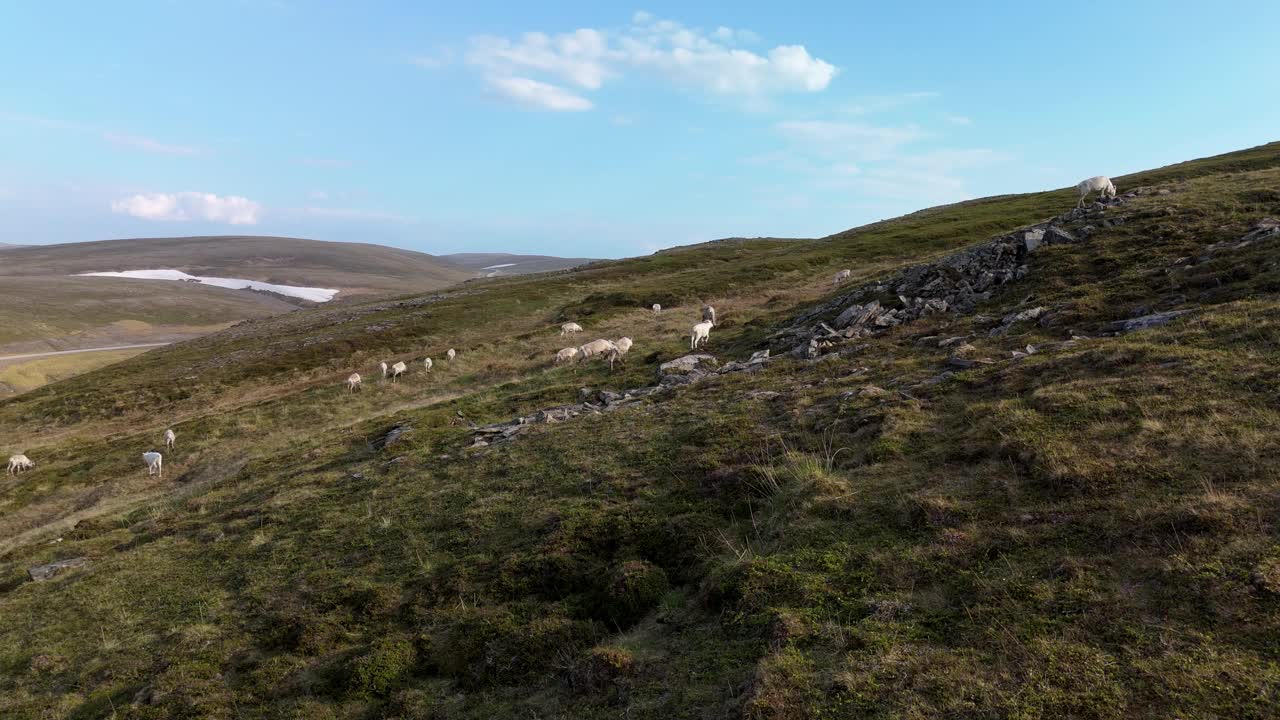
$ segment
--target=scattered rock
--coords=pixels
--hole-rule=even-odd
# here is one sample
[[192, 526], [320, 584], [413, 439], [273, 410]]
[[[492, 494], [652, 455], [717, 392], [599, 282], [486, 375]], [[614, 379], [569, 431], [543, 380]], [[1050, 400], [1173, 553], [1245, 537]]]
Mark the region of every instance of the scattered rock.
[[43, 565], [32, 567], [28, 569], [28, 574], [32, 581], [41, 581], [48, 580], [66, 570], [86, 566], [89, 562], [88, 557], [76, 557], [57, 561]]
[[877, 386], [868, 385], [861, 388], [857, 391], [857, 396], [862, 398], [881, 399], [888, 397], [892, 394]]
[[1180, 310], [1176, 311], [1169, 311], [1151, 314], [1111, 323], [1109, 327], [1113, 332], [1124, 333], [1133, 332], [1163, 325], [1177, 318], [1191, 313], [1191, 310]]
[[758, 390], [748, 392], [743, 396], [747, 399], [752, 400], [771, 400], [778, 397], [782, 394], [776, 391]]
[[707, 354], [691, 354], [660, 364], [659, 369], [659, 375], [687, 374], [699, 371], [707, 371], [714, 370], [719, 364], [714, 356]]
[[393, 426], [387, 433], [373, 442], [374, 448], [380, 450], [391, 446], [400, 441], [404, 436], [412, 431], [413, 427], [407, 424]]
[[717, 369], [719, 364], [715, 357], [708, 354], [691, 354], [660, 364], [659, 369], [659, 382], [663, 385], [678, 385], [692, 383], [706, 376]]
[[1041, 306], [1018, 312], [1011, 313], [1005, 316], [997, 327], [992, 329], [989, 333], [992, 337], [1000, 336], [1008, 333], [1012, 326], [1020, 322], [1030, 321], [1038, 319], [1048, 311], [1048, 308]]
[[1254, 242], [1266, 239], [1280, 235], [1280, 220], [1268, 217], [1261, 220], [1254, 224], [1250, 232], [1241, 238], [1241, 242]]

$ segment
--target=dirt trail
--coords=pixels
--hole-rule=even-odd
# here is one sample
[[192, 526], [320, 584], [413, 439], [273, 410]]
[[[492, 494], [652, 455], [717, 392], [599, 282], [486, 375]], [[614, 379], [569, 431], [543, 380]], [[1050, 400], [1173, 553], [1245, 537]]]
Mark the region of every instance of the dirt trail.
[[170, 342], [150, 343], [99, 347], [26, 354], [6, 356], [0, 356], [0, 362], [35, 359], [45, 357], [75, 354], [82, 353], [133, 349], [155, 347], [171, 344]]

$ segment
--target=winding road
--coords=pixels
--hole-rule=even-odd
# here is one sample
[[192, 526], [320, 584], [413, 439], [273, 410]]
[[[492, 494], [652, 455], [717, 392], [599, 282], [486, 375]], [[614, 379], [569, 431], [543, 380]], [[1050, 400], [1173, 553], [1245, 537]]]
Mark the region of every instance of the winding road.
[[152, 343], [86, 348], [79, 349], [7, 356], [0, 356], [0, 362], [31, 359], [54, 356], [93, 352], [123, 350], [156, 347], [172, 344], [169, 342]]

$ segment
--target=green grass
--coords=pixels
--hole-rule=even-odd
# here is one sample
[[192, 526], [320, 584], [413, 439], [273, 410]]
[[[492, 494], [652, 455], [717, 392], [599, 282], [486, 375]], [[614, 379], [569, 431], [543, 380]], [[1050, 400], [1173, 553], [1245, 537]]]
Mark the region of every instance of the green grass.
[[[815, 363], [776, 361], [761, 373], [729, 375], [627, 409], [534, 428], [513, 443], [476, 453], [457, 413], [479, 424], [574, 400], [579, 387], [622, 388], [651, 383], [657, 362], [682, 354], [701, 301], [714, 302], [723, 320], [710, 351], [738, 359], [829, 292], [830, 273], [847, 266], [864, 279], [1054, 214], [1075, 202], [1067, 191], [983, 200], [932, 210], [821, 240], [714, 243], [550, 276], [471, 283], [434, 302], [392, 301], [288, 314], [145, 355], [0, 403], [0, 428], [41, 463], [36, 471], [0, 486], [0, 689], [11, 717], [669, 717], [1272, 718], [1280, 676], [1280, 532], [1277, 528], [1280, 332], [1276, 245], [1263, 243], [1188, 266], [1180, 260], [1280, 212], [1280, 148], [1275, 145], [1123, 179], [1119, 187], [1165, 187], [1106, 214], [1122, 220], [1081, 244], [1049, 247], [1031, 257], [1031, 274], [978, 310], [991, 318], [1032, 304], [1052, 307], [1050, 319], [992, 339], [981, 316], [933, 316], [883, 335], [847, 357]], [[626, 369], [550, 368], [557, 323], [572, 317], [594, 336], [636, 338]], [[385, 358], [436, 358], [436, 371], [348, 396], [340, 380]], [[969, 335], [979, 357], [1003, 359], [931, 385], [948, 355], [927, 337]], [[180, 434], [164, 483], [146, 478], [136, 456], [172, 423]], [[1099, 337], [1109, 321], [1166, 308], [1196, 311], [1164, 327], [1120, 337]], [[45, 583], [22, 582], [27, 566], [84, 554], [92, 565]], [[414, 427], [399, 443], [378, 451], [372, 442], [395, 423]], [[1047, 349], [1021, 361], [1002, 360], [1031, 342]], [[1095, 339], [1054, 347], [1074, 331]], [[452, 366], [440, 361], [448, 346], [462, 351]]]

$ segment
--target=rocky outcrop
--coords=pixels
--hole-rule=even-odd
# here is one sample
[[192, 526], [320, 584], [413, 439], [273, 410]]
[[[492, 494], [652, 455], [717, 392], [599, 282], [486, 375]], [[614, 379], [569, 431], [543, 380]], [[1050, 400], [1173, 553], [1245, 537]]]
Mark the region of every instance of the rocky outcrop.
[[707, 354], [689, 354], [661, 364], [658, 369], [659, 377], [659, 383], [666, 386], [688, 384], [706, 376], [719, 369], [719, 363], [714, 356]]
[[773, 359], [767, 350], [754, 353], [747, 361], [733, 361], [722, 365], [714, 356], [703, 353], [689, 354], [661, 364], [658, 369], [658, 384], [621, 391], [595, 390], [582, 387], [578, 393], [578, 403], [539, 410], [533, 413], [501, 423], [473, 427], [473, 448], [482, 448], [512, 440], [534, 426], [563, 422], [585, 415], [608, 412], [632, 405], [658, 393], [673, 391], [682, 386], [688, 386], [714, 375], [758, 371]]
[[406, 424], [394, 426], [373, 442], [373, 448], [380, 450], [392, 446], [413, 430], [413, 426]]
[[1110, 324], [1110, 328], [1113, 332], [1125, 333], [1148, 329], [1166, 324], [1175, 319], [1191, 313], [1190, 309], [1189, 310], [1169, 311], [1151, 314], [1125, 320], [1117, 321]]
[[[1280, 238], [1280, 221], [1275, 218], [1267, 217], [1256, 222], [1248, 233], [1236, 240], [1229, 240], [1220, 242], [1207, 246], [1195, 262], [1206, 262], [1223, 253], [1241, 250], [1261, 242]], [[1173, 264], [1182, 264], [1188, 262], [1191, 258], [1181, 258]]]
[[[1073, 232], [1064, 226], [1089, 221], [1108, 226], [1120, 223], [1120, 218], [1103, 218], [1108, 207], [1123, 204], [1135, 195], [1131, 193], [1118, 198], [1097, 202], [1086, 208], [1077, 208], [1045, 222], [1026, 227], [948, 256], [936, 262], [909, 267], [887, 278], [855, 288], [799, 317], [796, 324], [772, 336], [772, 341], [787, 348], [792, 357], [814, 359], [837, 344], [856, 338], [879, 334], [891, 328], [929, 315], [947, 313], [971, 313], [979, 303], [988, 300], [1003, 286], [1023, 278], [1028, 272], [1027, 257], [1045, 246], [1080, 242], [1092, 232], [1092, 224]], [[1038, 318], [1049, 310], [1038, 307], [1007, 315], [991, 333], [996, 336], [1004, 334], [1016, 323]]]
[[76, 557], [29, 568], [28, 573], [29, 577], [34, 581], [42, 581], [50, 579], [54, 577], [65, 570], [86, 566], [89, 562], [88, 557]]

